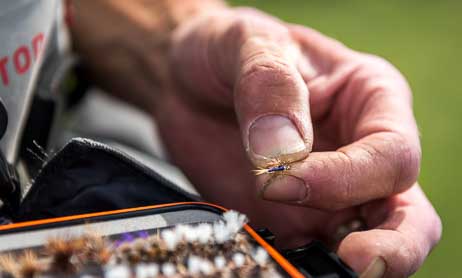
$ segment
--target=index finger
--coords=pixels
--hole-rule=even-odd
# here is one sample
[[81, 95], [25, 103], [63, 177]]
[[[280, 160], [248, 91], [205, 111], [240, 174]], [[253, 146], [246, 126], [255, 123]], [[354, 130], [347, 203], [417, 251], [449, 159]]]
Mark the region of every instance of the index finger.
[[404, 191], [416, 181], [420, 169], [421, 151], [417, 128], [413, 115], [410, 89], [400, 74], [390, 65], [382, 60], [366, 56], [363, 63], [359, 65], [343, 86], [343, 91], [337, 93], [335, 105], [331, 110], [330, 121], [336, 121], [334, 126], [338, 126], [336, 133], [346, 145], [334, 151], [326, 152], [315, 152], [302, 162], [296, 163], [282, 176], [269, 182], [266, 176], [259, 179], [263, 198], [275, 201], [288, 201], [293, 204], [303, 205], [316, 208], [335, 210], [357, 205]]

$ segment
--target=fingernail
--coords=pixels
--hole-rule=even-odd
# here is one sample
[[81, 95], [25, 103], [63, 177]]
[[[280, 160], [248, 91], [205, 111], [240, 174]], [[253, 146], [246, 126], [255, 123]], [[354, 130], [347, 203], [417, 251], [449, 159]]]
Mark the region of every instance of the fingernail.
[[298, 130], [289, 118], [279, 115], [269, 115], [257, 119], [251, 126], [249, 132], [249, 147], [251, 154], [257, 160], [267, 158], [280, 158], [289, 155], [294, 155], [298, 156], [301, 154], [304, 156], [291, 160], [294, 161], [300, 159], [308, 155], [304, 140], [303, 140]]
[[360, 278], [380, 278], [384, 276], [386, 269], [386, 264], [384, 260], [380, 257], [376, 257], [378, 258], [375, 258], [361, 275]]
[[267, 200], [276, 201], [283, 201], [285, 202], [302, 201], [308, 198], [308, 188], [305, 183], [301, 179], [291, 176], [278, 176], [268, 184], [265, 185], [261, 194], [262, 198]]

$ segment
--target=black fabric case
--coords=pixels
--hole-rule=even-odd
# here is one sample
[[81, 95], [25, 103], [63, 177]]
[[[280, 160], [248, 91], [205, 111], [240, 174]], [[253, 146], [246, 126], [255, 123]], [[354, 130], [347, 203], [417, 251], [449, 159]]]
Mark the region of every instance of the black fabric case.
[[12, 217], [15, 222], [95, 212], [176, 202], [199, 201], [198, 197], [184, 191], [157, 173], [130, 157], [104, 144], [87, 139], [77, 138], [72, 140], [61, 150], [52, 156], [33, 181], [31, 186], [21, 204], [19, 209]]

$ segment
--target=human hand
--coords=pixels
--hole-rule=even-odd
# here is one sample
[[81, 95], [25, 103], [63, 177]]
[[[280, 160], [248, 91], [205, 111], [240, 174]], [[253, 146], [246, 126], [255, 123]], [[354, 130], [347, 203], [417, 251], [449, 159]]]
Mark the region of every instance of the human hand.
[[[278, 236], [280, 245], [293, 246], [312, 238], [321, 238], [331, 241], [339, 227], [351, 220], [361, 218], [369, 230], [350, 234], [338, 244], [338, 253], [359, 272], [364, 272], [376, 258], [383, 258], [387, 276], [397, 277], [406, 276], [414, 272], [440, 237], [441, 226], [438, 217], [417, 185], [413, 186], [418, 175], [421, 155], [417, 128], [412, 113], [411, 94], [407, 84], [398, 71], [382, 59], [352, 51], [340, 44], [312, 30], [299, 26], [287, 25], [273, 18], [253, 10], [241, 9], [237, 10], [223, 10], [191, 21], [178, 29], [172, 42], [170, 80], [165, 81], [163, 93], [159, 95], [152, 110], [172, 160], [181, 167], [206, 199], [247, 213], [254, 224], [270, 227]], [[262, 175], [257, 179], [250, 173], [251, 169], [272, 165], [278, 161], [290, 164], [290, 169], [279, 175]]]

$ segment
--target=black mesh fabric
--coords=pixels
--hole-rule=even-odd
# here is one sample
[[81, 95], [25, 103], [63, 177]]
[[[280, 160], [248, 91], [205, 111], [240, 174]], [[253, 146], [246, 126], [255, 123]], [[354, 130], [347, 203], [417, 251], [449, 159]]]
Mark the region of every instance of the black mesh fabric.
[[89, 140], [77, 138], [73, 140], [47, 162], [34, 180], [31, 188], [23, 200], [19, 210], [13, 217], [13, 221], [22, 221], [118, 209], [175, 202], [197, 201], [198, 197], [187, 193], [170, 182], [157, 173], [124, 154], [106, 145]]

